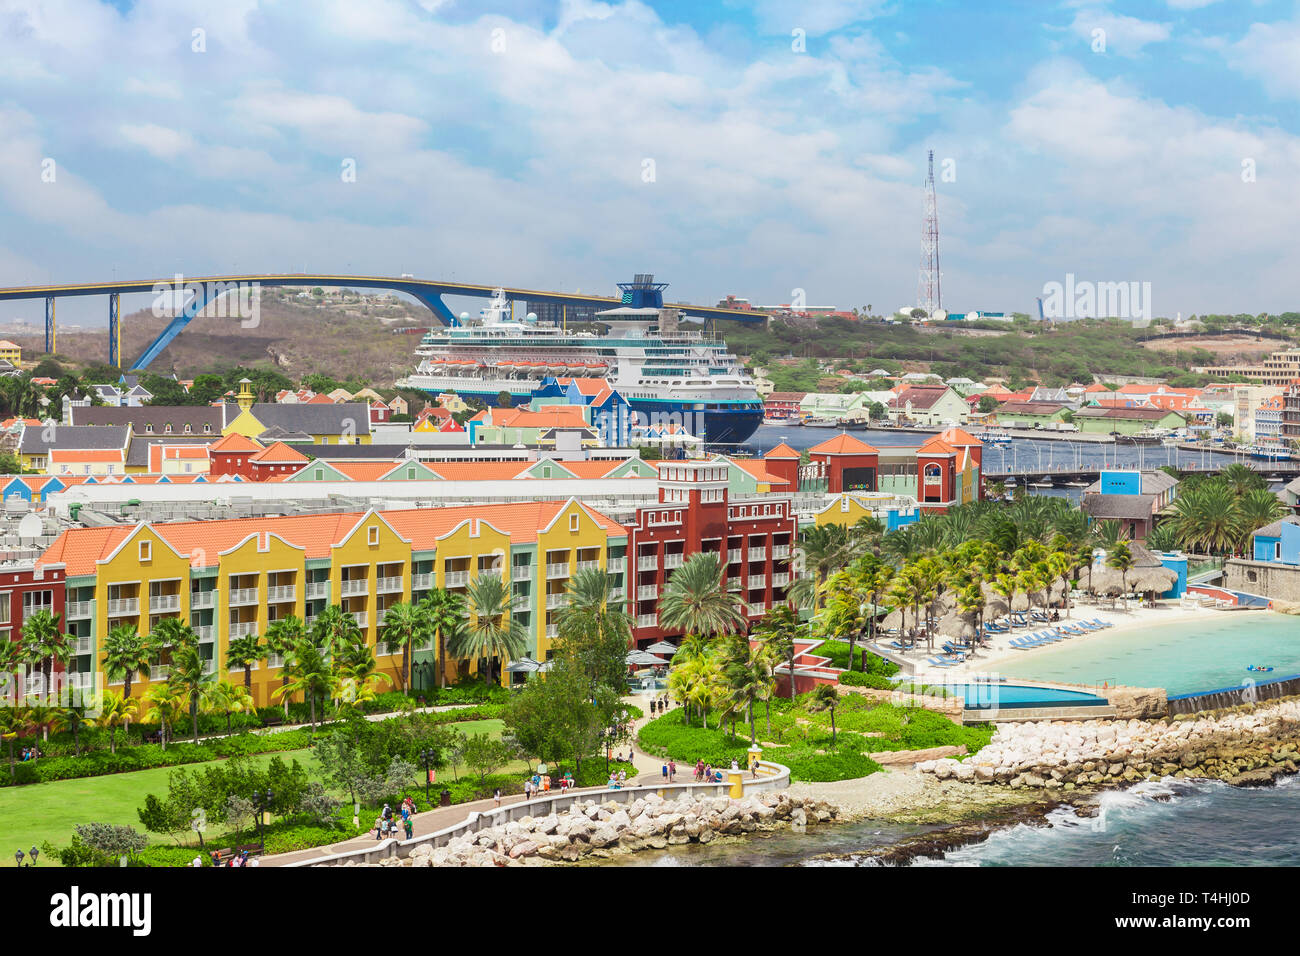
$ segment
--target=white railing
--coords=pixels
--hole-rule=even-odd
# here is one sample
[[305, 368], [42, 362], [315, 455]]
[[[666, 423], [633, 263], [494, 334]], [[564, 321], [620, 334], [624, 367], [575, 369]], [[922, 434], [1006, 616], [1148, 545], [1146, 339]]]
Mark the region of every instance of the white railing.
[[748, 551], [748, 561], [761, 561], [766, 560], [767, 555], [767, 551], [765, 547], [751, 547]]
[[637, 600], [653, 599], [657, 596], [658, 590], [656, 585], [641, 585], [637, 587]]
[[215, 608], [217, 592], [215, 588], [207, 590], [192, 590], [190, 593], [190, 602], [192, 610]]
[[459, 571], [448, 571], [444, 572], [444, 587], [450, 588], [467, 586], [469, 579], [469, 570], [461, 570]]
[[567, 577], [569, 574], [569, 566], [567, 562], [562, 562], [558, 563], [548, 563], [546, 566], [546, 573], [547, 579], [554, 579]]
[[665, 569], [674, 569], [681, 566], [684, 562], [684, 554], [680, 552], [674, 552], [665, 554], [664, 563]]
[[330, 582], [327, 580], [323, 581], [314, 581], [306, 583], [306, 599], [328, 599], [330, 595]]
[[180, 598], [179, 594], [156, 594], [149, 597], [149, 607], [151, 612], [161, 612], [178, 611], [180, 607]]
[[108, 602], [108, 610], [107, 612], [109, 617], [129, 615], [138, 615], [139, 611], [139, 598], [124, 598], [122, 599], [110, 599]]
[[416, 573], [412, 575], [412, 591], [431, 590], [434, 586], [434, 575], [431, 573]]
[[517, 594], [513, 596], [512, 605], [512, 610], [527, 610], [531, 608], [532, 599], [531, 595], [521, 595]]
[[268, 669], [272, 669], [281, 668], [284, 663], [284, 659], [282, 655], [278, 654], [269, 654], [266, 660]]
[[401, 653], [400, 647], [396, 644], [392, 644], [381, 641], [376, 643], [375, 653], [376, 657], [383, 656], [393, 656]]
[[386, 618], [388, 610], [387, 608], [382, 608], [377, 611], [376, 620], [376, 627], [382, 627]]
[[658, 567], [658, 559], [657, 555], [650, 555], [648, 556], [640, 556], [637, 560], [637, 570], [656, 570]]
[[532, 564], [514, 564], [511, 570], [511, 579], [514, 581], [527, 581], [532, 579]]
[[399, 575], [379, 578], [376, 585], [377, 589], [376, 593], [385, 593], [400, 592], [404, 590], [402, 581], [402, 577]]
[[552, 624], [545, 627], [545, 636], [549, 639], [554, 639], [558, 637], [558, 625]]
[[369, 591], [369, 582], [368, 578], [358, 578], [356, 579], [343, 580], [341, 583], [340, 592], [342, 596], [367, 594]]
[[622, 587], [610, 588], [611, 599], [620, 601], [626, 598], [626, 590]]
[[72, 654], [77, 655], [93, 653], [93, 637], [87, 636], [78, 638], [70, 644], [70, 649]]
[[657, 614], [647, 614], [643, 615], [637, 615], [636, 622], [638, 627], [652, 627], [656, 625], [657, 618]]
[[568, 595], [564, 593], [548, 593], [546, 597], [545, 608], [552, 609], [562, 607], [568, 605]]
[[70, 601], [65, 603], [65, 616], [67, 620], [88, 618], [93, 616], [93, 601]]
[[296, 585], [280, 585], [267, 588], [267, 603], [279, 603], [292, 602], [296, 600]]
[[212, 674], [216, 673], [216, 663], [215, 659], [210, 659], [203, 662], [203, 673], [208, 674]]
[[359, 627], [364, 629], [364, 628], [368, 627], [368, 613], [364, 611], [358, 612], [351, 612], [354, 619]]
[[750, 575], [746, 580], [746, 584], [749, 589], [762, 589], [766, 587], [767, 581], [765, 575]]
[[607, 561], [607, 572], [611, 574], [623, 573], [625, 569], [626, 559], [621, 557], [616, 558], [609, 558]]
[[786, 559], [790, 557], [791, 551], [791, 547], [788, 545], [774, 545], [772, 549], [772, 555], [774, 559]]
[[732, 577], [728, 579], [727, 586], [727, 591], [738, 591], [742, 589], [742, 580], [737, 577]]
[[207, 642], [215, 639], [215, 629], [213, 625], [200, 625], [191, 627], [200, 642]]
[[774, 587], [783, 587], [788, 585], [790, 580], [790, 576], [788, 572], [780, 572], [772, 574], [772, 583]]
[[728, 563], [737, 563], [741, 561], [742, 555], [742, 549], [735, 548], [733, 549], [729, 549], [727, 553], [728, 557]]
[[150, 668], [150, 681], [164, 681], [168, 679], [170, 671], [170, 665], [164, 665], [160, 666], [156, 665]]
[[230, 638], [235, 638], [257, 633], [258, 624], [255, 620], [250, 622], [232, 622], [229, 626], [229, 634]]
[[754, 615], [761, 615], [765, 613], [766, 609], [763, 603], [747, 604], [749, 614]]
[[309, 614], [304, 616], [304, 627], [310, 629], [316, 619], [317, 619], [318, 615], [313, 615]]
[[75, 672], [67, 674], [70, 686], [75, 689], [80, 689], [84, 690], [93, 687], [95, 674], [89, 671], [83, 672]]
[[234, 589], [229, 592], [228, 601], [230, 607], [257, 604], [259, 600], [258, 588], [248, 588]]

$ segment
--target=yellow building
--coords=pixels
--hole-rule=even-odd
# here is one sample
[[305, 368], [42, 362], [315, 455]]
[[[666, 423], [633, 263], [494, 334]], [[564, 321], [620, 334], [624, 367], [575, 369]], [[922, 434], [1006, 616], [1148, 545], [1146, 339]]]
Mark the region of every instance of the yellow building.
[[8, 361], [17, 368], [20, 365], [22, 357], [22, 350], [20, 346], [13, 342], [8, 340], [0, 340], [0, 360]]
[[[327, 605], [338, 605], [353, 615], [377, 657], [379, 671], [397, 683], [402, 653], [381, 641], [385, 611], [396, 602], [418, 600], [435, 587], [463, 593], [473, 578], [497, 573], [511, 583], [516, 617], [528, 632], [528, 656], [544, 661], [556, 634], [553, 613], [564, 604], [568, 578], [580, 568], [617, 566], [616, 587], [622, 587], [627, 538], [626, 528], [572, 499], [565, 501], [169, 523], [70, 529], [57, 538], [37, 564], [67, 564], [67, 627], [75, 639], [74, 673], [103, 671], [103, 637], [122, 623], [148, 634], [166, 616], [188, 621], [199, 637], [201, 654], [215, 672], [224, 673], [229, 641], [248, 634], [264, 635], [273, 621], [293, 615], [310, 624]], [[253, 695], [258, 706], [267, 706], [281, 681], [281, 660], [270, 656], [253, 673]], [[483, 661], [441, 661], [449, 680], [477, 672]], [[434, 663], [435, 647], [417, 648], [414, 661]], [[166, 663], [154, 668], [151, 680], [166, 680]], [[147, 692], [149, 681], [138, 681], [132, 694]], [[242, 683], [242, 668], [226, 676]]]
[[914, 498], [881, 492], [844, 492], [828, 499], [827, 504], [813, 515], [812, 525], [820, 526], [834, 524], [851, 527], [864, 518], [875, 518], [883, 524], [887, 531], [913, 523], [920, 517]]
[[319, 444], [370, 444], [372, 440], [370, 425], [370, 408], [367, 402], [337, 404], [328, 402], [284, 403], [256, 403], [249, 380], [243, 379], [236, 397], [239, 411], [222, 430], [223, 435], [237, 434], [256, 439], [272, 430], [276, 432], [270, 440], [282, 438], [286, 435], [302, 435], [301, 441]]

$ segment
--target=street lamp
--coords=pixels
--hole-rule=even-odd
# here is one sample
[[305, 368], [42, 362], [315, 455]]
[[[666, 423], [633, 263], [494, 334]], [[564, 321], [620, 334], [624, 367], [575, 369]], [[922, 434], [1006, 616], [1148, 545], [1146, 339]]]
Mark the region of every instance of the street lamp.
[[270, 809], [273, 798], [273, 792], [268, 788], [264, 794], [260, 791], [254, 791], [252, 799], [255, 810], [259, 836], [262, 852], [265, 853], [265, 846], [263, 824], [263, 817], [266, 811]]
[[24, 858], [24, 852], [20, 849], [15, 852], [15, 857], [17, 865], [20, 867], [22, 866], [22, 862]]
[[420, 751], [419, 756], [424, 762], [426, 773], [426, 802], [432, 807], [429, 786], [430, 788], [431, 766], [431, 762], [437, 757], [437, 752], [431, 748], [427, 748]]
[[30, 849], [31, 865], [35, 867], [39, 854], [39, 850], [34, 844]]

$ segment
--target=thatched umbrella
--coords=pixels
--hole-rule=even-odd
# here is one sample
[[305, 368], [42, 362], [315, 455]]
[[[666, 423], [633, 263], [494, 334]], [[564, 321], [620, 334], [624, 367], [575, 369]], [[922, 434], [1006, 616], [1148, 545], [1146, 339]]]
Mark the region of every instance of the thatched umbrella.
[[1030, 605], [1029, 598], [1027, 594], [1023, 592], [1014, 592], [1011, 598], [1010, 609], [1013, 611], [1023, 612], [1028, 610]]
[[1175, 572], [1163, 567], [1143, 567], [1135, 571], [1130, 578], [1130, 585], [1133, 590], [1139, 593], [1149, 593], [1154, 601], [1155, 595], [1164, 593], [1172, 588], [1177, 580], [1178, 576]]

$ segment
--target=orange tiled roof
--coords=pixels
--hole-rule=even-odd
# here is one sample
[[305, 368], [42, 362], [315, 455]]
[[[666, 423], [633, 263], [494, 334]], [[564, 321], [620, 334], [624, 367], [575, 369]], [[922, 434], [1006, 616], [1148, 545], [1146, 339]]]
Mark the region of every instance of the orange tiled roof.
[[769, 483], [773, 486], [784, 486], [790, 484], [787, 480], [771, 474], [767, 470], [763, 461], [758, 459], [730, 459], [732, 463], [762, 483]]
[[50, 462], [72, 463], [123, 462], [124, 455], [121, 449], [49, 449]]
[[813, 453], [830, 454], [879, 454], [877, 449], [846, 433], [842, 433], [813, 447], [809, 451]]
[[252, 455], [249, 460], [258, 463], [307, 463], [308, 457], [282, 441], [276, 441], [256, 454]]
[[937, 438], [955, 445], [983, 445], [980, 441], [961, 428], [955, 427], [947, 429], [939, 434]]
[[797, 459], [801, 457], [799, 452], [795, 451], [792, 447], [782, 441], [776, 446], [768, 451], [763, 457], [773, 459]]
[[263, 446], [258, 442], [237, 432], [232, 432], [211, 445], [209, 451], [220, 452], [255, 452], [263, 450]]

